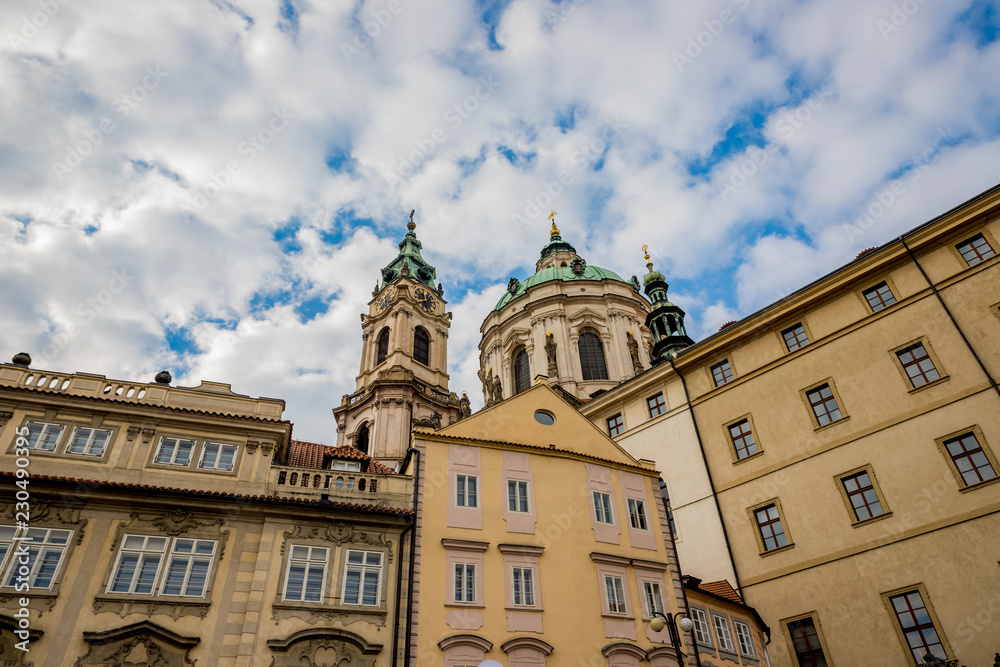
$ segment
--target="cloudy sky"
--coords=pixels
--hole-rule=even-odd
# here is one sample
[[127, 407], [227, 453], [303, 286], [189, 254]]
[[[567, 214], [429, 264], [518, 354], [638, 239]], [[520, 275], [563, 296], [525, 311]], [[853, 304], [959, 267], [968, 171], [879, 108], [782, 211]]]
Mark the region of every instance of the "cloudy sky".
[[646, 243], [698, 339], [1000, 182], [1000, 2], [947, 0], [735, 0], [700, 2], [625, 0], [482, 0], [476, 3], [429, 0], [181, 0], [153, 3], [118, 0], [9, 0], [0, 4], [0, 359], [28, 350], [37, 368], [146, 381], [164, 367], [184, 386], [205, 379], [231, 383], [235, 392], [284, 398], [297, 437], [330, 443], [336, 436], [330, 409], [353, 387], [359, 366], [360, 321], [381, 267], [392, 259], [413, 207], [426, 259], [436, 265], [454, 316], [450, 341], [451, 389], [481, 400], [476, 376], [478, 327], [511, 276], [527, 277], [548, 234], [547, 211], [555, 208], [563, 234], [588, 261], [627, 277], [644, 272], [641, 245]]

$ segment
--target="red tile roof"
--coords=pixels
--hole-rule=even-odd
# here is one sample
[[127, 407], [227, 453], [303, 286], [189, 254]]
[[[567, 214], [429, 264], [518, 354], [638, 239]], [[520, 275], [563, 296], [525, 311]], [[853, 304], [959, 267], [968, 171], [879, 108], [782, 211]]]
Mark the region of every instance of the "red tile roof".
[[[331, 501], [313, 500], [272, 495], [254, 495], [160, 486], [58, 476], [33, 474], [31, 480], [45, 480], [57, 482], [65, 482], [75, 485], [87, 484], [90, 489], [105, 487], [164, 492], [206, 497], [240, 499], [247, 501], [278, 502], [305, 505], [316, 505], [321, 504], [338, 509], [357, 510], [389, 514], [412, 515], [412, 510], [401, 508], [383, 507], [372, 505]], [[7, 471], [0, 471], [0, 483], [8, 483], [15, 478], [15, 473]]]
[[727, 580], [722, 580], [711, 582], [701, 582], [698, 586], [699, 589], [710, 594], [723, 598], [742, 605], [746, 605], [743, 600]]
[[292, 440], [290, 446], [287, 465], [293, 467], [299, 467], [323, 469], [324, 457], [328, 456], [335, 459], [348, 460], [357, 460], [363, 462], [363, 472], [378, 474], [395, 474], [395, 472], [352, 446], [343, 446], [339, 447], [302, 441]]

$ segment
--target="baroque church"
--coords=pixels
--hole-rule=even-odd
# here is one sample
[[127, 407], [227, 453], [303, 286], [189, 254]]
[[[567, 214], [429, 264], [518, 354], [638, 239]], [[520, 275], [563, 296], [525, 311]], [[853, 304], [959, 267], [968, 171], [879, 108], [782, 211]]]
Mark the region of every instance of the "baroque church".
[[0, 665], [405, 665], [468, 667], [490, 659], [508, 666], [678, 667], [682, 665], [1000, 665], [999, 569], [1000, 346], [1000, 190], [998, 186], [913, 229], [762, 309], [695, 342], [648, 253], [642, 279], [589, 265], [553, 223], [530, 278], [514, 279], [481, 325], [480, 372], [485, 407], [477, 412], [449, 387], [447, 344], [452, 317], [411, 215], [397, 255], [381, 270], [361, 326], [358, 384], [334, 409], [336, 445], [296, 441], [280, 400], [245, 396], [219, 381], [179, 388], [165, 371], [148, 383], [34, 368], [28, 353], [0, 366], [0, 482], [5, 490], [0, 527]]

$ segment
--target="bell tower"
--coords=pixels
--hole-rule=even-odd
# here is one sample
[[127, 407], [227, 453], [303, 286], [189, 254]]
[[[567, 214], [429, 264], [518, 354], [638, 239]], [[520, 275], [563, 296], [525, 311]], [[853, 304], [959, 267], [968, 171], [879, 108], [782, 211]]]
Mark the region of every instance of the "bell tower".
[[684, 324], [685, 311], [668, 300], [668, 285], [663, 274], [654, 269], [648, 251], [648, 246], [643, 246], [648, 274], [643, 279], [644, 291], [652, 304], [645, 323], [653, 337], [653, 348], [650, 356], [653, 366], [666, 361], [678, 351], [694, 344], [693, 340], [687, 336]]
[[448, 390], [447, 342], [452, 313], [447, 312], [441, 284], [435, 286], [436, 270], [421, 257], [422, 244], [417, 238], [411, 212], [406, 235], [400, 243], [398, 255], [381, 270], [381, 284], [376, 284], [367, 314], [361, 314], [362, 338], [360, 371], [355, 392], [343, 396], [341, 405], [333, 409], [337, 424], [337, 446], [351, 445], [388, 465], [401, 461], [409, 447], [410, 431], [415, 424], [440, 428], [460, 419], [459, 398]]

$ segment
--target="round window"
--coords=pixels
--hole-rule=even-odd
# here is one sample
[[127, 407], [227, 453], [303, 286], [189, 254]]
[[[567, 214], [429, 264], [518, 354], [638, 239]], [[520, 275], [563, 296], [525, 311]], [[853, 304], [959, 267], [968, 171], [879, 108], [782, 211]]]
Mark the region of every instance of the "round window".
[[547, 411], [539, 410], [534, 413], [535, 420], [541, 424], [549, 426], [555, 424], [555, 418], [553, 414]]

